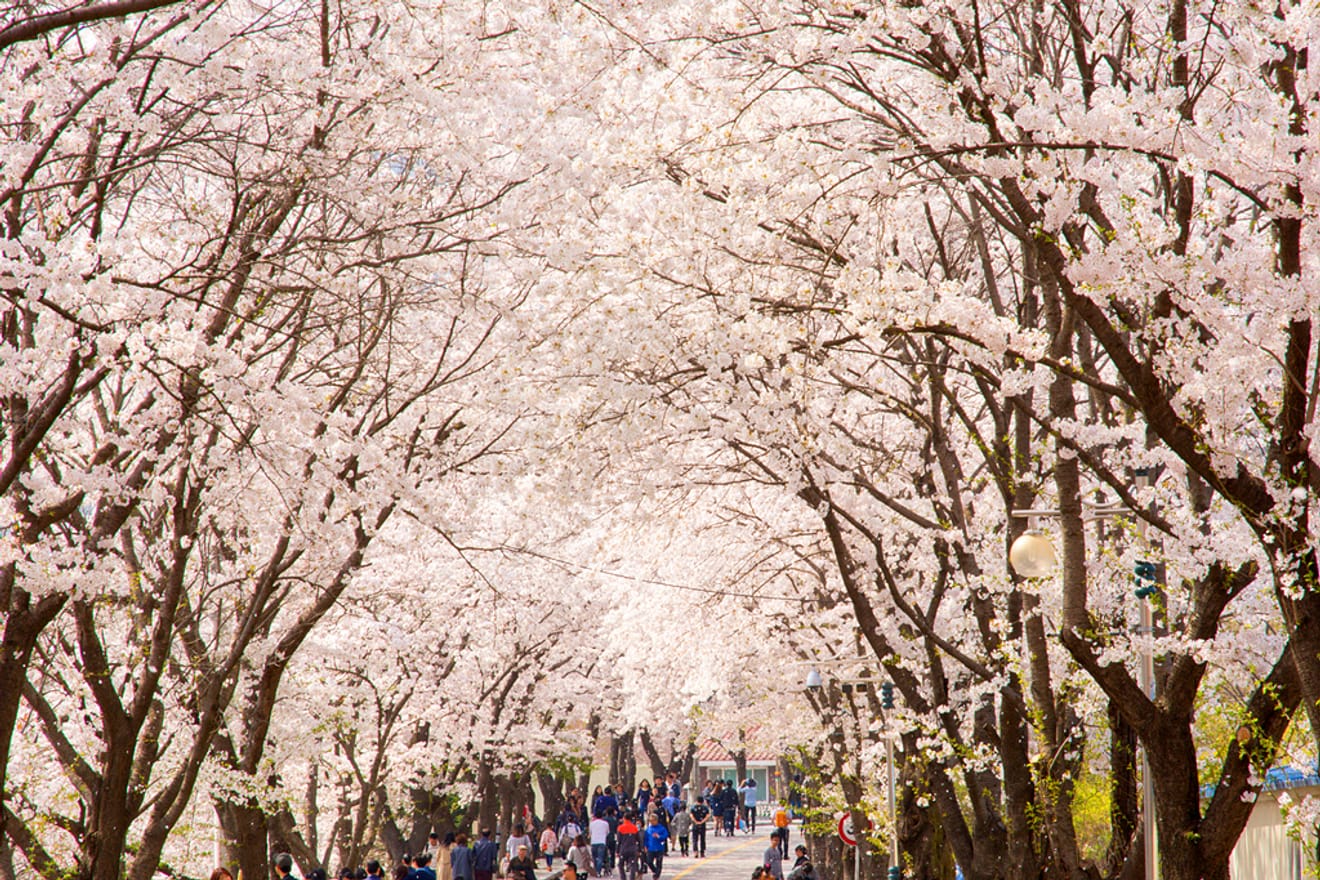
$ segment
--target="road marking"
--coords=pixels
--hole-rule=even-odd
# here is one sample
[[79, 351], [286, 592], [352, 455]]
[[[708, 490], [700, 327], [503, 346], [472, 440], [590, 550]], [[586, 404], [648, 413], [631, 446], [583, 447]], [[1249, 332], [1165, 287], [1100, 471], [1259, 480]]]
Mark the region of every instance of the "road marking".
[[704, 857], [671, 877], [670, 880], [679, 880], [701, 867], [705, 864], [736, 852], [742, 849], [757, 844], [764, 842], [758, 838], [752, 838], [712, 856]]

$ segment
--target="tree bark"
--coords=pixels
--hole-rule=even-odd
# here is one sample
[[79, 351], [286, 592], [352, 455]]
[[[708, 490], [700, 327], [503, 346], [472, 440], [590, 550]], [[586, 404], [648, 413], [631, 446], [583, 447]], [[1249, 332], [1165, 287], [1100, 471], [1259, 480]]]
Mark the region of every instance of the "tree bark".
[[33, 603], [31, 596], [16, 585], [16, 567], [11, 563], [0, 569], [0, 598], [5, 609], [3, 640], [0, 644], [0, 804], [6, 803], [5, 784], [13, 737], [33, 649], [40, 634], [55, 618], [68, 601], [65, 594], [48, 595]]
[[1111, 876], [1118, 875], [1132, 851], [1137, 838], [1139, 811], [1137, 779], [1137, 736], [1131, 726], [1124, 720], [1115, 703], [1111, 699], [1107, 705], [1110, 732], [1109, 765], [1110, 811], [1110, 839], [1104, 862], [1105, 873]]

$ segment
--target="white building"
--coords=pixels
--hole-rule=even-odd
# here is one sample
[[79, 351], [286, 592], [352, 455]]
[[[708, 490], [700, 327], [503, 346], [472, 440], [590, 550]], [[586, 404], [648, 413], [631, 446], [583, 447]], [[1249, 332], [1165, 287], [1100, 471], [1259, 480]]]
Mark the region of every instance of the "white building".
[[756, 730], [751, 730], [740, 736], [707, 739], [697, 751], [694, 775], [697, 792], [701, 791], [708, 780], [733, 780], [739, 784], [742, 780], [737, 778], [737, 765], [728, 743], [744, 751], [746, 758], [745, 778], [751, 778], [756, 782], [758, 794], [758, 817], [771, 815], [777, 802], [788, 797], [788, 782], [780, 777], [780, 756], [776, 750], [756, 741]]
[[1308, 880], [1317, 876], [1317, 843], [1316, 830], [1313, 826], [1300, 840], [1291, 835], [1285, 820], [1287, 804], [1298, 805], [1307, 797], [1320, 798], [1320, 774], [1291, 767], [1281, 767], [1270, 771], [1247, 824], [1230, 857], [1230, 876], [1236, 880]]

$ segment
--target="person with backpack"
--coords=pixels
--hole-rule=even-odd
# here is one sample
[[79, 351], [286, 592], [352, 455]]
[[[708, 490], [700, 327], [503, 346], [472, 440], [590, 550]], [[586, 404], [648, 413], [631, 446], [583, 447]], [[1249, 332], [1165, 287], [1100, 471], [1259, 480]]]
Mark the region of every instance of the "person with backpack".
[[630, 812], [620, 822], [617, 829], [617, 861], [620, 880], [637, 880], [640, 869], [639, 861], [641, 853], [640, 832], [637, 825], [632, 821], [633, 817]]
[[567, 805], [558, 820], [558, 838], [561, 849], [565, 850], [572, 845], [573, 840], [583, 832], [583, 826], [579, 823], [576, 811]]
[[734, 836], [736, 829], [738, 806], [738, 794], [733, 785], [732, 780], [727, 780], [724, 787], [724, 797], [721, 810], [724, 821], [724, 832], [726, 836]]
[[579, 874], [584, 877], [592, 875], [593, 860], [590, 848], [589, 848], [586, 835], [580, 833], [572, 842], [571, 846], [566, 855], [566, 860], [571, 861], [576, 865]]
[[778, 836], [780, 852], [783, 859], [787, 859], [789, 855], [788, 849], [790, 817], [785, 803], [781, 801], [773, 817], [774, 830]]

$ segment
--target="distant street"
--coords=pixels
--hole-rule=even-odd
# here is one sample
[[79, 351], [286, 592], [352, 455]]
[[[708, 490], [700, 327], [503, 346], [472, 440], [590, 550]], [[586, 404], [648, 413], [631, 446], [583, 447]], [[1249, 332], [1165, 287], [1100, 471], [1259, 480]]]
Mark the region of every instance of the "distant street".
[[[737, 834], [734, 838], [708, 836], [707, 856], [703, 859], [685, 858], [672, 854], [666, 858], [661, 880], [750, 880], [754, 869], [761, 864], [764, 851], [770, 844], [770, 823], [764, 822], [754, 835]], [[789, 845], [790, 857], [784, 865], [786, 875], [791, 867], [793, 847], [802, 841], [798, 826], [793, 825]]]

